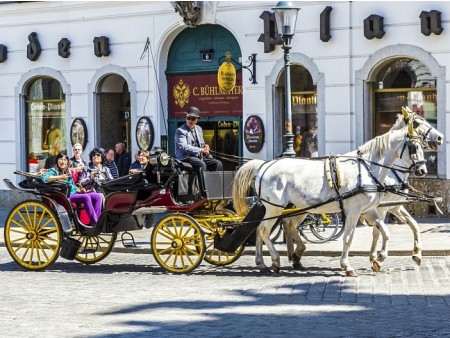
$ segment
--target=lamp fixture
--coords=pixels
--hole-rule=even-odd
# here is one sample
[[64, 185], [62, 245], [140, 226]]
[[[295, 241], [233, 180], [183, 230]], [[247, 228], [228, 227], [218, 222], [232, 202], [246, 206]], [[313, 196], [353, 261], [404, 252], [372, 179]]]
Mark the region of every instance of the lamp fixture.
[[275, 12], [276, 23], [278, 32], [281, 36], [283, 43], [282, 47], [284, 51], [285, 73], [285, 127], [283, 157], [295, 157], [295, 152], [293, 146], [293, 142], [294, 136], [292, 132], [292, 112], [291, 91], [290, 68], [290, 59], [289, 54], [291, 47], [290, 43], [295, 31], [298, 12], [301, 8], [293, 6], [292, 2], [286, 1], [281, 1], [277, 3], [276, 8], [272, 8]]

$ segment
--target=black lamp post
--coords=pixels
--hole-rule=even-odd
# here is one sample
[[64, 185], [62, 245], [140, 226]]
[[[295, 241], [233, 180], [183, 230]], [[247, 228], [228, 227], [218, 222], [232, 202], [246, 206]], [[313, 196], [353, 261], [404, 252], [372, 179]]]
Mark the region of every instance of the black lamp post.
[[283, 157], [295, 157], [295, 152], [293, 146], [292, 119], [291, 92], [290, 69], [290, 63], [289, 54], [291, 47], [290, 43], [295, 31], [297, 17], [299, 9], [301, 8], [293, 6], [292, 2], [286, 1], [281, 1], [277, 3], [276, 8], [272, 8], [275, 12], [276, 21], [278, 33], [280, 34], [283, 42], [285, 69], [285, 127]]

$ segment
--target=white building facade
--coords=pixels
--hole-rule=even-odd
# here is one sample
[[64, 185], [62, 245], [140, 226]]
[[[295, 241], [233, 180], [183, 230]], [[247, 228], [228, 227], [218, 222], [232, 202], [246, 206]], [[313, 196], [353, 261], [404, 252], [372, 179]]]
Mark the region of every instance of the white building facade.
[[[53, 151], [66, 150], [72, 155], [72, 143], [78, 140], [84, 141], [86, 160], [89, 150], [97, 146], [106, 148], [124, 140], [131, 154], [143, 147], [161, 146], [173, 155], [172, 133], [183, 120], [183, 113], [189, 105], [197, 105], [204, 114], [201, 120], [216, 150], [248, 158], [273, 159], [283, 151], [284, 117], [284, 51], [276, 41], [272, 14], [277, 2], [261, 1], [237, 1], [199, 2], [201, 20], [195, 28], [189, 28], [170, 2], [105, 2], [63, 2], [5, 2], [0, 5], [0, 176], [16, 181], [22, 179], [13, 173], [16, 169], [29, 170], [29, 154], [34, 153], [41, 168]], [[329, 2], [296, 2], [300, 9], [290, 52], [294, 145], [298, 157], [344, 153], [355, 149], [369, 139], [389, 129], [403, 105], [407, 105], [433, 123], [447, 138], [438, 151], [428, 153], [430, 174], [421, 186], [431, 186], [444, 198], [443, 209], [447, 210], [447, 180], [450, 176], [447, 127], [450, 122], [448, 93], [450, 54], [450, 1], [422, 2], [335, 1]], [[250, 68], [239, 71], [236, 89], [229, 95], [213, 89], [218, 67], [228, 47], [238, 62]], [[249, 136], [246, 126], [254, 116], [263, 124], [263, 137], [258, 138], [259, 146], [252, 148], [246, 141]], [[8, 200], [7, 188], [0, 182], [3, 203]], [[255, 55], [256, 65], [249, 65], [251, 55]], [[144, 131], [152, 135], [142, 139]], [[51, 134], [55, 127], [59, 134]]]

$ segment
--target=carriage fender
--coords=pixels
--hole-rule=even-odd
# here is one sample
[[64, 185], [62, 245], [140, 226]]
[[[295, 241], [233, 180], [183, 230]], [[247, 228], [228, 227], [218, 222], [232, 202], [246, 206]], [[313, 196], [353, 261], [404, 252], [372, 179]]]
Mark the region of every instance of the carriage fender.
[[72, 227], [70, 219], [66, 209], [60, 204], [54, 200], [49, 198], [46, 198], [53, 204], [54, 210], [57, 214], [61, 224], [62, 228], [65, 233], [71, 233], [72, 229]]

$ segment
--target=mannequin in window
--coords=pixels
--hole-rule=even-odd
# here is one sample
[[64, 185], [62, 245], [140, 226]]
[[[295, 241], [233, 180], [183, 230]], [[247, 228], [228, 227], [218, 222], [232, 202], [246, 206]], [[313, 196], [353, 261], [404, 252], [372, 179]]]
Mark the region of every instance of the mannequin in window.
[[60, 129], [56, 127], [55, 121], [52, 121], [50, 127], [46, 132], [45, 138], [44, 140], [43, 149], [48, 150], [49, 157], [46, 159], [44, 167], [47, 169], [54, 167], [56, 163], [56, 155], [61, 151], [62, 133]]

